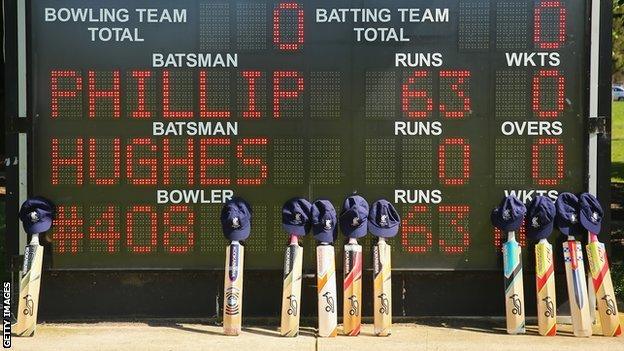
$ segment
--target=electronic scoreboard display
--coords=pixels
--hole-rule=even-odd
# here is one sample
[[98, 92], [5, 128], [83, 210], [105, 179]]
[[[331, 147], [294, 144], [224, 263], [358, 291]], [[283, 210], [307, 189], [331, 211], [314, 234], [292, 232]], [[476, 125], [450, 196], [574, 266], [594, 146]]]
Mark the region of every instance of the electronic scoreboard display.
[[[29, 106], [33, 124], [32, 151], [33, 193], [51, 198], [59, 207], [53, 230], [52, 269], [222, 269], [225, 242], [218, 217], [224, 200], [239, 195], [251, 203], [254, 213], [252, 233], [246, 244], [248, 269], [280, 269], [287, 237], [281, 228], [281, 205], [293, 196], [331, 199], [339, 212], [343, 198], [356, 191], [370, 202], [383, 197], [394, 203], [403, 217], [400, 232], [392, 241], [394, 269], [496, 269], [500, 264], [501, 234], [491, 227], [489, 213], [505, 194], [513, 193], [525, 201], [540, 193], [555, 198], [560, 191], [582, 191], [586, 173], [586, 123], [588, 95], [588, 17], [585, 0], [292, 1], [288, 0], [123, 1], [38, 1], [29, 4]], [[310, 237], [304, 241], [307, 267], [313, 267], [315, 243]], [[369, 236], [362, 243], [369, 248], [372, 240]], [[335, 249], [341, 251], [341, 235]]]

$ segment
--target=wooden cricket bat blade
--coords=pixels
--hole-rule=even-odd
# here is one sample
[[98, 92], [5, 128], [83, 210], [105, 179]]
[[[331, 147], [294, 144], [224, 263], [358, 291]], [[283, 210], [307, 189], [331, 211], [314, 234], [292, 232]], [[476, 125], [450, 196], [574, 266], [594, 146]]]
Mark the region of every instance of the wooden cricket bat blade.
[[374, 334], [378, 336], [388, 336], [391, 334], [392, 322], [392, 295], [391, 272], [391, 248], [382, 237], [373, 248], [373, 280], [374, 290], [373, 294], [374, 298]]
[[362, 247], [355, 242], [345, 245], [344, 250], [344, 262], [343, 270], [344, 274], [343, 281], [343, 334], [350, 336], [355, 336], [359, 335], [361, 328], [361, 306], [362, 260]]
[[17, 321], [11, 328], [13, 336], [33, 336], [36, 329], [41, 277], [42, 272], [43, 252], [44, 248], [39, 245], [38, 234], [33, 234], [30, 244], [26, 247], [24, 255], [24, 262], [20, 284], [20, 289], [17, 314]]
[[508, 241], [503, 244], [503, 257], [505, 289], [506, 325], [507, 334], [518, 334], [525, 333], [525, 311], [524, 304], [523, 281], [522, 263], [521, 254], [521, 249], [517, 241], [515, 240], [514, 233], [511, 231], [508, 235]]
[[540, 335], [547, 336], [552, 336], [556, 335], [557, 328], [556, 321], [556, 296], [553, 255], [552, 246], [546, 239], [542, 239], [539, 243], [535, 245], [536, 275], [537, 307], [538, 323], [538, 330]]
[[318, 336], [323, 337], [335, 337], [337, 334], [337, 306], [335, 266], [334, 247], [328, 244], [321, 244], [316, 248], [317, 260], [317, 280], [318, 302]]
[[288, 336], [290, 337], [297, 336], [299, 332], [301, 292], [303, 248], [296, 243], [288, 246], [286, 250], [284, 265], [283, 288], [280, 332], [282, 336]]
[[581, 246], [581, 242], [575, 241], [574, 237], [569, 236], [567, 241], [563, 243], [563, 249], [566, 272], [566, 277], [569, 301], [574, 335], [578, 337], [588, 337], [592, 335], [592, 322], [589, 309], [586, 280]]
[[588, 261], [590, 266], [590, 271], [593, 288], [597, 299], [597, 304], [601, 327], [604, 336], [620, 336], [622, 332], [615, 295], [605, 248], [604, 244], [599, 242], [594, 234], [590, 234], [591, 241], [587, 246]]
[[241, 331], [242, 319], [243, 289], [243, 274], [244, 248], [238, 241], [233, 241], [226, 249], [225, 275], [224, 282], [224, 294], [223, 321], [224, 333], [227, 335], [239, 335]]

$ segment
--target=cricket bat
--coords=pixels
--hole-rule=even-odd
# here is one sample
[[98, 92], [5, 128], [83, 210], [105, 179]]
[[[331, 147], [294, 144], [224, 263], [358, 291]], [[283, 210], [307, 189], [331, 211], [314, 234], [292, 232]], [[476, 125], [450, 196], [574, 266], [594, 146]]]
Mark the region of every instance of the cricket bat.
[[538, 330], [540, 335], [547, 336], [555, 336], [557, 331], [556, 320], [556, 293], [554, 271], [554, 266], [552, 246], [546, 239], [541, 239], [535, 246], [536, 274], [537, 307], [538, 321]]
[[392, 320], [391, 297], [392, 297], [391, 286], [391, 247], [386, 243], [385, 239], [380, 237], [377, 243], [373, 248], [374, 306], [374, 334], [378, 336], [388, 336], [391, 334]]
[[335, 263], [334, 252], [334, 247], [328, 243], [322, 243], [316, 247], [317, 261], [317, 280], [318, 302], [318, 335], [321, 337], [335, 337], [337, 333], [336, 289]]
[[594, 290], [597, 298], [598, 312], [603, 334], [605, 336], [618, 336], [622, 334], [622, 329], [620, 323], [610, 271], [604, 244], [599, 242], [596, 234], [589, 232], [589, 242], [586, 248]]
[[281, 317], [281, 326], [280, 331], [282, 336], [297, 336], [299, 331], [301, 291], [303, 249], [298, 243], [298, 237], [292, 234], [290, 238], [290, 243], [286, 250], [284, 264], [282, 304]]
[[592, 320], [590, 314], [588, 300], [587, 289], [581, 244], [572, 236], [568, 236], [568, 240], [563, 243], [563, 249], [566, 272], [567, 287], [574, 335], [578, 337], [588, 337], [592, 335]]
[[17, 316], [17, 321], [12, 327], [12, 333], [17, 336], [33, 336], [36, 328], [41, 276], [44, 248], [39, 243], [39, 234], [36, 233], [32, 234], [30, 243], [25, 247], [24, 260], [20, 285], [20, 289]]
[[516, 334], [525, 333], [525, 324], [524, 301], [521, 249], [515, 238], [515, 232], [511, 231], [508, 234], [508, 239], [503, 245], [503, 258], [505, 290], [506, 324], [507, 334]]
[[244, 247], [237, 241], [232, 241], [230, 245], [226, 247], [225, 273], [224, 284], [224, 302], [223, 321], [224, 333], [227, 335], [239, 335], [241, 331], [242, 317], [243, 289], [243, 275]]
[[343, 331], [345, 335], [354, 336], [359, 335], [361, 329], [362, 273], [362, 247], [357, 242], [356, 238], [350, 238], [348, 244], [344, 245], [343, 288], [344, 293], [343, 298]]

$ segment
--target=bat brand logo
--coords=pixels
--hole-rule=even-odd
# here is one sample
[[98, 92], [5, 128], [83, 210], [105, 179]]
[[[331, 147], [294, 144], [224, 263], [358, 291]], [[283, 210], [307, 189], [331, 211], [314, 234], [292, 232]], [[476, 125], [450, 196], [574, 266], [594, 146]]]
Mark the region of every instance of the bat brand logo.
[[359, 303], [357, 299], [356, 295], [352, 295], [348, 298], [350, 302], [350, 306], [349, 315], [354, 316], [359, 316]]
[[335, 308], [334, 305], [334, 298], [332, 297], [330, 292], [327, 292], [323, 294], [323, 297], [325, 297], [326, 301], [325, 311], [327, 312], [331, 312], [333, 313]]
[[231, 245], [230, 248], [230, 254], [229, 258], [230, 262], [229, 267], [229, 273], [228, 271], [230, 281], [233, 281], [237, 279], [239, 271], [238, 267], [239, 267], [238, 259], [239, 257], [239, 246], [237, 245]]
[[387, 226], [389, 225], [387, 219], [387, 215], [382, 215], [380, 219], [380, 225], [383, 226]]
[[608, 293], [601, 298], [601, 300], [604, 300], [607, 306], [606, 313], [608, 315], [615, 315], [616, 313], [616, 306], [614, 301], [610, 296]]
[[540, 226], [538, 217], [533, 217], [532, 220], [532, 227], [535, 228], [539, 228]]
[[326, 221], [325, 219], [325, 223], [324, 228], [325, 230], [329, 230], [333, 228], [332, 227], [331, 220], [327, 219]]
[[286, 298], [289, 300], [289, 307], [287, 311], [288, 315], [295, 316], [297, 316], [298, 310], [298, 303], [295, 295], [292, 294]]
[[552, 299], [548, 296], [541, 300], [543, 301], [546, 308], [544, 315], [549, 318], [554, 317], [554, 305]]
[[380, 300], [381, 306], [379, 309], [379, 313], [388, 315], [389, 313], [389, 302], [386, 293], [383, 293], [377, 296]]
[[373, 249], [373, 260], [374, 276], [377, 276], [381, 271], [381, 263], [379, 257], [379, 251], [378, 247], [375, 246]]
[[23, 311], [23, 314], [28, 316], [28, 315], [32, 316], [34, 312], [34, 302], [31, 295], [29, 294], [28, 294], [23, 298], [25, 301], [25, 307]]
[[240, 311], [239, 300], [240, 292], [238, 288], [233, 287], [229, 287], [225, 293], [225, 314], [230, 315], [237, 315]]
[[522, 315], [522, 304], [519, 298], [518, 294], [514, 294], [509, 297], [509, 298], [512, 302], [513, 306], [514, 306], [512, 310], [512, 314], [519, 315], [519, 316]]
[[239, 218], [238, 217], [234, 217], [232, 220], [232, 228], [236, 229], [239, 228], [240, 228]]

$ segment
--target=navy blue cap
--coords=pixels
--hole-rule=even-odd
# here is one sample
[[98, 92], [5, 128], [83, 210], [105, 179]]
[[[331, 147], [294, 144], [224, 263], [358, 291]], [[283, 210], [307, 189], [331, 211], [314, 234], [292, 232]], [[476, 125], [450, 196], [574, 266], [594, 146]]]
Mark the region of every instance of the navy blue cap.
[[310, 229], [311, 225], [310, 221], [311, 211], [311, 204], [306, 198], [293, 198], [284, 203], [282, 210], [282, 227], [288, 234], [300, 236], [305, 236]]
[[238, 197], [234, 197], [226, 202], [221, 211], [221, 222], [224, 235], [228, 240], [235, 241], [241, 241], [246, 239], [249, 237], [251, 226], [252, 211], [250, 205], [244, 200]]
[[353, 195], [346, 198], [343, 204], [342, 211], [339, 218], [340, 226], [344, 235], [350, 238], [359, 238], [364, 237], [367, 233], [367, 223], [369, 212], [369, 206], [366, 200], [362, 197], [358, 195]]
[[552, 200], [544, 196], [535, 196], [529, 205], [527, 211], [527, 219], [526, 223], [527, 233], [527, 237], [536, 240], [546, 239], [551, 233], [553, 229], [555, 216], [555, 207]]
[[368, 220], [368, 227], [370, 232], [377, 237], [389, 238], [395, 236], [398, 232], [399, 227], [401, 220], [399, 214], [391, 203], [384, 199], [380, 199], [373, 203], [370, 210]]
[[509, 195], [502, 200], [498, 207], [493, 210], [491, 214], [491, 220], [494, 226], [504, 232], [517, 231], [522, 224], [523, 219], [526, 212], [526, 208], [524, 204], [513, 195]]
[[29, 234], [36, 234], [44, 232], [50, 229], [55, 212], [55, 205], [49, 200], [42, 197], [34, 197], [26, 200], [22, 205], [19, 214], [24, 230]]
[[337, 234], [337, 218], [335, 209], [330, 201], [326, 200], [317, 200], [312, 203], [311, 212], [311, 220], [313, 233], [316, 240], [320, 242], [332, 243], [335, 239]]
[[562, 234], [574, 236], [580, 234], [581, 230], [578, 213], [580, 207], [578, 198], [574, 194], [567, 192], [562, 192], [558, 197], [555, 203], [556, 211], [556, 224]]
[[602, 219], [604, 215], [604, 212], [599, 202], [595, 196], [589, 193], [584, 193], [580, 195], [580, 222], [583, 227], [587, 230], [594, 234], [598, 234], [600, 232]]

